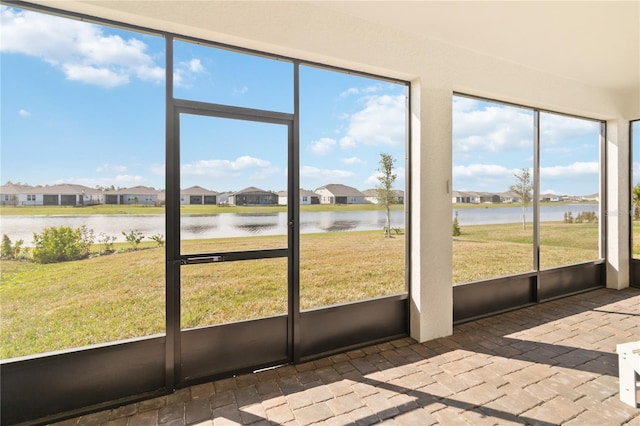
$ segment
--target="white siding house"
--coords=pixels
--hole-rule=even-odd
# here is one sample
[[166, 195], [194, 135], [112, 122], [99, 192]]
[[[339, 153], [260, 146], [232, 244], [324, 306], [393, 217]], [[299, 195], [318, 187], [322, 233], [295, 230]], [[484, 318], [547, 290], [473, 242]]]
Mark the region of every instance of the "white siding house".
[[217, 199], [218, 193], [215, 191], [208, 190], [200, 186], [194, 186], [180, 191], [180, 205], [213, 205], [217, 204], [218, 200]]
[[105, 203], [108, 204], [137, 205], [155, 205], [158, 201], [158, 197], [159, 191], [149, 187], [141, 186], [134, 186], [136, 187], [120, 189], [115, 191], [109, 191], [105, 192]]
[[355, 188], [340, 184], [329, 184], [316, 189], [315, 191], [320, 197], [320, 204], [364, 204], [368, 203], [364, 194]]
[[4, 205], [29, 206], [41, 206], [45, 205], [56, 206], [77, 206], [101, 204], [104, 203], [104, 193], [97, 189], [75, 184], [61, 184], [42, 186], [36, 186], [7, 184], [0, 187], [0, 202]]
[[[303, 189], [300, 189], [299, 197], [299, 201], [300, 205], [320, 204], [320, 195], [312, 191], [307, 190]], [[278, 194], [278, 205], [288, 205], [288, 191], [279, 191]]]

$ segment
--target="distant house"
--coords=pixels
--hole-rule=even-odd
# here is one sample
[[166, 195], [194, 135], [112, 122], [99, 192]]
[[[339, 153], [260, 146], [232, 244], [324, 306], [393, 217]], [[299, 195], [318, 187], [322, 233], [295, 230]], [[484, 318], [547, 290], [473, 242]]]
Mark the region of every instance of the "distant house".
[[470, 203], [474, 204], [485, 203], [498, 203], [502, 202], [502, 198], [499, 194], [495, 193], [484, 192], [466, 191], [452, 191], [452, 203]]
[[21, 196], [27, 192], [25, 191], [31, 190], [33, 187], [29, 185], [24, 185], [18, 184], [8, 183], [4, 185], [0, 185], [0, 205], [11, 205], [15, 206], [17, 205], [21, 205]]
[[452, 191], [452, 203], [456, 204], [463, 203], [471, 203], [471, 197], [467, 192], [459, 191]]
[[217, 196], [217, 204], [220, 205], [226, 205], [230, 204], [229, 198], [233, 195], [233, 194], [234, 193], [226, 191], [228, 192], [218, 193]]
[[5, 205], [56, 206], [77, 206], [99, 204], [104, 202], [103, 193], [99, 190], [81, 185], [69, 184], [61, 184], [42, 186], [17, 185], [10, 184], [0, 187], [0, 201]]
[[[374, 188], [375, 189], [369, 189], [362, 191], [366, 202], [374, 204], [379, 204], [378, 194], [378, 190]], [[395, 204], [404, 204], [404, 191], [400, 190], [392, 190], [393, 195]]]
[[120, 189], [115, 191], [107, 191], [104, 193], [105, 197], [105, 204], [132, 205], [155, 205], [158, 201], [158, 197], [159, 191], [149, 187], [141, 186], [134, 186], [136, 187]]
[[217, 204], [217, 197], [218, 193], [214, 191], [208, 190], [199, 186], [194, 186], [180, 191], [180, 205], [213, 205]]
[[316, 189], [315, 191], [320, 197], [320, 204], [366, 204], [367, 202], [364, 194], [355, 188], [340, 184], [329, 184]]
[[598, 202], [600, 197], [598, 192], [594, 194], [582, 196], [580, 198], [581, 201], [593, 201]]
[[229, 197], [229, 203], [237, 206], [250, 205], [278, 205], [278, 194], [270, 191], [266, 191], [255, 187], [249, 187], [233, 193]]
[[[299, 189], [299, 201], [300, 205], [305, 205], [320, 204], [320, 196], [315, 192], [303, 189]], [[278, 205], [288, 205], [288, 191], [278, 191]]]
[[519, 201], [519, 197], [516, 193], [512, 192], [504, 192], [496, 194], [499, 195], [502, 203], [514, 203]]
[[485, 192], [480, 192], [482, 193], [478, 193], [479, 197], [479, 202], [482, 203], [499, 203], [501, 202], [501, 198], [498, 194]]
[[544, 194], [540, 195], [540, 201], [545, 202], [558, 202], [563, 201], [563, 196], [557, 195], [558, 194], [547, 193], [549, 194]]

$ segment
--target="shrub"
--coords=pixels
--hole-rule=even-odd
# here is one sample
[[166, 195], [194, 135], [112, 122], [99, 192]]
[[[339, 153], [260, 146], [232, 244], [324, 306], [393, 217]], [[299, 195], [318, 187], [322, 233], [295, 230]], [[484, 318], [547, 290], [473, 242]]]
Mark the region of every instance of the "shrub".
[[573, 212], [565, 212], [564, 215], [564, 223], [570, 223], [568, 224], [574, 223], [574, 219], [572, 213]]
[[18, 240], [14, 243], [12, 243], [9, 237], [5, 234], [3, 234], [2, 241], [0, 245], [0, 257], [7, 259], [20, 259], [23, 251], [22, 245], [23, 241], [22, 239]]
[[461, 234], [461, 230], [457, 217], [455, 217], [453, 221], [453, 227], [452, 225], [453, 231], [453, 236], [460, 236]]
[[7, 259], [12, 259], [14, 255], [13, 254], [13, 247], [10, 238], [5, 234], [3, 234], [2, 241], [0, 245], [0, 257]]
[[579, 213], [575, 220], [575, 223], [596, 223], [598, 222], [598, 218], [595, 212], [593, 211], [587, 211], [589, 212], [585, 212]]
[[163, 247], [165, 242], [162, 234], [155, 234], [150, 237], [149, 238], [157, 243], [159, 247]]
[[45, 228], [41, 234], [34, 233], [33, 261], [37, 263], [51, 263], [81, 259], [88, 256], [90, 248], [94, 241], [93, 230], [90, 230], [84, 225], [80, 228], [73, 229], [65, 226]]
[[137, 250], [138, 246], [144, 237], [144, 236], [140, 231], [134, 230], [130, 230], [129, 233], [122, 232], [122, 234], [125, 238], [128, 243], [132, 246], [133, 250]]
[[114, 251], [114, 243], [116, 239], [116, 237], [114, 236], [110, 236], [104, 233], [100, 233], [99, 236], [98, 242], [101, 246], [103, 248], [100, 253], [109, 253]]

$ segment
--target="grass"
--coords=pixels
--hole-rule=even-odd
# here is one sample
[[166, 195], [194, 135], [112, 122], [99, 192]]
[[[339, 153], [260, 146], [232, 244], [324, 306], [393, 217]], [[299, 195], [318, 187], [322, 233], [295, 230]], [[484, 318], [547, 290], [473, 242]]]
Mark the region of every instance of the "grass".
[[[453, 283], [456, 284], [533, 271], [533, 232], [531, 223], [523, 230], [521, 224], [513, 224], [462, 226], [462, 235], [453, 239]], [[560, 222], [542, 222], [540, 229], [540, 269], [546, 269], [591, 260], [598, 259], [598, 224], [567, 224]]]
[[[160, 333], [165, 331], [165, 251], [151, 242], [140, 244], [140, 250], [124, 252], [77, 261], [44, 265], [0, 259], [2, 274], [0, 280], [0, 359]], [[300, 304], [302, 310], [405, 292], [405, 235], [384, 238], [381, 231], [308, 234], [301, 235], [300, 254]], [[287, 309], [287, 259], [278, 258], [236, 262], [190, 265], [181, 268], [182, 298], [181, 327], [186, 328], [237, 321], [285, 313]], [[453, 282], [460, 283], [532, 271], [532, 228], [523, 229], [520, 224], [462, 226], [462, 236], [453, 238]], [[569, 224], [544, 222], [542, 226], [541, 264], [544, 269], [598, 258], [597, 244], [598, 228], [596, 224]], [[213, 246], [229, 251], [260, 247], [281, 247], [281, 236], [185, 241], [184, 252], [204, 252]], [[634, 231], [640, 232], [640, 223], [634, 223]], [[127, 243], [119, 243], [116, 248], [128, 248]], [[634, 249], [640, 253], [640, 239]]]
[[[2, 305], [0, 328], [0, 358], [7, 358], [165, 332], [165, 250], [147, 243], [142, 250], [124, 252], [77, 261], [42, 265], [24, 262], [1, 260], [0, 298]], [[304, 234], [301, 238], [300, 304], [303, 309], [404, 292], [404, 234], [385, 239], [381, 231], [367, 232]], [[287, 304], [287, 260], [278, 258], [249, 261], [191, 265], [181, 268], [182, 298], [181, 327], [187, 328], [242, 320], [285, 313]], [[276, 247], [282, 241], [280, 236], [215, 240], [215, 244], [227, 251], [243, 250], [247, 246]], [[210, 248], [212, 241], [198, 241], [185, 246], [186, 252], [197, 252], [204, 246]], [[120, 243], [115, 248], [127, 247], [126, 243]]]

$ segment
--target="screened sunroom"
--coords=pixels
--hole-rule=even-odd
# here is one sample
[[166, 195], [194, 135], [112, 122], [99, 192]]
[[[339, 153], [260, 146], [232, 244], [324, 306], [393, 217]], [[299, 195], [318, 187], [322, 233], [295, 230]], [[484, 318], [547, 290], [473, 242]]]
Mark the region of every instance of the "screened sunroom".
[[[298, 365], [400, 338], [422, 343], [453, 335], [453, 326], [603, 288], [619, 290], [640, 286], [640, 11], [638, 2], [399, 2], [53, 1], [2, 1], [2, 214], [1, 349], [2, 424], [45, 423], [170, 394], [191, 386], [285, 365]], [[334, 203], [312, 202], [323, 188], [342, 188]], [[184, 193], [194, 187], [206, 201], [184, 202]], [[127, 203], [109, 203], [104, 200], [127, 196]], [[51, 195], [57, 184], [71, 192]]]

